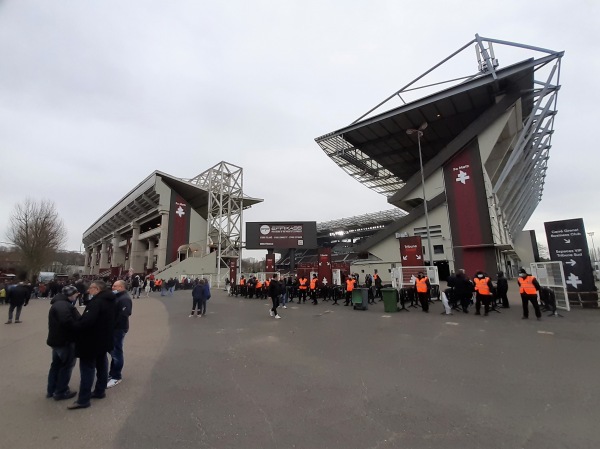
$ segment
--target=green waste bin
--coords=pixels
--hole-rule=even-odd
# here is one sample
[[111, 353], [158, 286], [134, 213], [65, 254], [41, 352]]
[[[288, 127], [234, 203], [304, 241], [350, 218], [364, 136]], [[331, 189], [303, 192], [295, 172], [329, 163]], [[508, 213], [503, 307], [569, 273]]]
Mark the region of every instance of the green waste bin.
[[398, 295], [398, 291], [394, 288], [383, 288], [381, 289], [384, 305], [384, 313], [393, 313], [398, 311], [397, 301]]
[[352, 292], [352, 305], [355, 310], [368, 310], [368, 288], [354, 288]]

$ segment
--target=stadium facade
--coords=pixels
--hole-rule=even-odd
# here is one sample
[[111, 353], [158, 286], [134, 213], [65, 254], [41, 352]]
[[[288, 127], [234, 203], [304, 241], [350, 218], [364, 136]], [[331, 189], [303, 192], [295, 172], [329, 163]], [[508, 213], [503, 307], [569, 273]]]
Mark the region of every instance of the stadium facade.
[[245, 196], [243, 192], [243, 169], [224, 161], [191, 179], [183, 179], [158, 171], [153, 172], [90, 226], [83, 234], [86, 256], [86, 276], [117, 276], [129, 273], [143, 274], [158, 273], [164, 278], [186, 275], [219, 274], [240, 257], [243, 211], [264, 200]]
[[[419, 77], [396, 92], [350, 125], [314, 139], [327, 156], [357, 181], [387, 197], [389, 203], [407, 213], [379, 230], [354, 248], [355, 253], [371, 254], [383, 260], [399, 261], [398, 236], [422, 236], [424, 259], [439, 266], [441, 279], [450, 271], [463, 268], [470, 274], [482, 270], [492, 274], [500, 270], [511, 275], [536, 256], [537, 250], [534, 234], [522, 230], [541, 200], [554, 129], [562, 52], [476, 36], [474, 39]], [[474, 47], [477, 60], [476, 70], [424, 84], [428, 77], [470, 47]], [[542, 56], [527, 58], [501, 68], [494, 54], [493, 45]], [[377, 112], [392, 101], [400, 101], [401, 105], [384, 112]], [[407, 103], [405, 98], [423, 92], [427, 93]]]

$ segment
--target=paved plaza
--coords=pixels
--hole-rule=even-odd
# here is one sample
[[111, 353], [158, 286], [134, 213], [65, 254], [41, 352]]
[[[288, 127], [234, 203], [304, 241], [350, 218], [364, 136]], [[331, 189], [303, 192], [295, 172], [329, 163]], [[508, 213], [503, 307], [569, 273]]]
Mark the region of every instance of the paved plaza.
[[[289, 305], [280, 321], [269, 317], [269, 301], [230, 297], [215, 289], [205, 318], [188, 318], [191, 301], [190, 291], [177, 291], [173, 297], [136, 298], [125, 348], [124, 381], [87, 409], [67, 411], [67, 403], [45, 398], [45, 384], [51, 353], [46, 345], [48, 300], [34, 300], [23, 310], [22, 323], [0, 326], [2, 447], [11, 449], [50, 448], [295, 448], [299, 449], [436, 448], [600, 448], [600, 433], [596, 427], [600, 416], [599, 379], [600, 311], [576, 309], [559, 318], [521, 320], [521, 306], [511, 282], [511, 309], [486, 317], [469, 314], [441, 315], [442, 304], [433, 304], [428, 315], [414, 308], [410, 313], [384, 314], [382, 302], [363, 312], [328, 303]], [[70, 388], [78, 390], [79, 374], [76, 366]], [[0, 313], [7, 315], [7, 306], [1, 306]]]

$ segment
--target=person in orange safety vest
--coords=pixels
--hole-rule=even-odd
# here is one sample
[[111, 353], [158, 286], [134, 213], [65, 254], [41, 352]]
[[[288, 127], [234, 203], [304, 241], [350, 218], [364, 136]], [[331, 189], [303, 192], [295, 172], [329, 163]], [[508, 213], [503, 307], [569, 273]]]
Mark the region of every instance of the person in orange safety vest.
[[345, 282], [346, 282], [346, 291], [345, 306], [347, 306], [351, 303], [352, 292], [355, 287], [356, 283], [356, 279], [350, 275], [348, 275]]
[[415, 280], [414, 286], [416, 293], [417, 297], [421, 303], [422, 311], [428, 313], [429, 311], [429, 303], [430, 291], [431, 287], [430, 282], [427, 276], [425, 276], [423, 272], [419, 272]]
[[541, 312], [538, 301], [538, 292], [540, 289], [540, 285], [535, 277], [528, 274], [523, 267], [519, 272], [518, 284], [519, 284], [521, 299], [522, 299], [523, 313], [522, 319], [528, 319], [529, 315], [529, 309], [528, 304], [531, 302], [535, 311], [536, 316], [538, 320], [541, 320]]
[[493, 284], [490, 278], [486, 276], [484, 272], [478, 271], [473, 281], [476, 294], [476, 315], [481, 315], [480, 311], [482, 302], [484, 305], [484, 315], [488, 316], [489, 311], [494, 289]]
[[310, 298], [312, 299], [312, 303], [313, 305], [317, 305], [318, 304], [317, 299], [317, 295], [318, 279], [316, 274], [312, 274], [314, 275], [310, 281]]
[[306, 276], [302, 275], [299, 279], [298, 293], [299, 293], [298, 303], [299, 305], [302, 300], [302, 304], [306, 302], [307, 292], [309, 284], [309, 282]]

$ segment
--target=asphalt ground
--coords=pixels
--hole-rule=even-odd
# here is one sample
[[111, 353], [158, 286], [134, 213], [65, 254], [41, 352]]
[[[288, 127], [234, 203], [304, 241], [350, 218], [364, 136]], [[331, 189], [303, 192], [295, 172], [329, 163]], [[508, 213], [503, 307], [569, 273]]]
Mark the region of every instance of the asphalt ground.
[[[125, 339], [124, 381], [87, 409], [67, 411], [68, 401], [58, 402], [45, 398], [45, 384], [52, 353], [46, 345], [48, 300], [33, 300], [23, 311], [21, 324], [0, 325], [1, 448], [305, 448], [310, 449], [333, 448], [600, 448], [600, 433], [596, 427], [600, 416], [598, 345], [600, 341], [599, 311], [576, 309], [559, 318], [521, 320], [520, 302], [511, 284], [511, 309], [486, 317], [469, 314], [441, 315], [442, 303], [432, 305], [429, 315], [412, 308], [410, 313], [384, 314], [382, 302], [364, 312], [320, 302], [318, 306], [290, 304], [279, 321], [268, 316], [269, 301], [230, 297], [215, 289], [205, 318], [188, 318], [191, 299], [190, 291], [176, 292], [174, 296], [135, 299], [130, 332]], [[76, 366], [70, 388], [78, 390], [79, 374]], [[0, 313], [7, 315], [7, 306], [0, 306]]]

